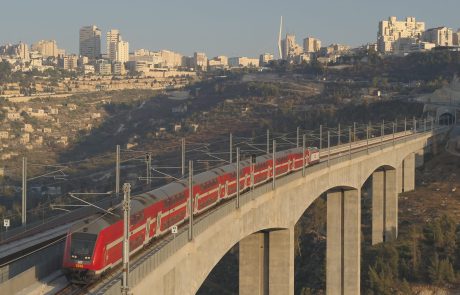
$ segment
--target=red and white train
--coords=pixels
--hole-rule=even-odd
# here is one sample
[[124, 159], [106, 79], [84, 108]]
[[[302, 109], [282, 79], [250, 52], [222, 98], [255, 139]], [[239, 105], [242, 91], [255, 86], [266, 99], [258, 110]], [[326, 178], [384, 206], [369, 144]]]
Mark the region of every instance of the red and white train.
[[[64, 272], [72, 283], [87, 283], [95, 280], [105, 272], [122, 262], [123, 219], [122, 211], [118, 209], [113, 211], [116, 215], [105, 214], [101, 213], [90, 216], [72, 226], [68, 232], [64, 250], [63, 265]], [[131, 197], [130, 236], [130, 255], [138, 251], [153, 239], [170, 232], [172, 226], [179, 225], [188, 219], [189, 215], [187, 208], [189, 193], [187, 181], [175, 181], [154, 190]], [[236, 196], [236, 173], [237, 165], [233, 163], [194, 176], [192, 192], [193, 200], [193, 215], [198, 214], [216, 205], [221, 201]], [[273, 160], [271, 155], [264, 155], [256, 158], [254, 164], [249, 160], [240, 161], [240, 191], [242, 192], [271, 180], [273, 176]], [[295, 148], [275, 153], [275, 160], [276, 164], [275, 173], [276, 177], [280, 177], [291, 172], [303, 169], [302, 148]], [[311, 165], [320, 161], [318, 148], [305, 148], [305, 165]], [[254, 168], [254, 176], [250, 174]]]

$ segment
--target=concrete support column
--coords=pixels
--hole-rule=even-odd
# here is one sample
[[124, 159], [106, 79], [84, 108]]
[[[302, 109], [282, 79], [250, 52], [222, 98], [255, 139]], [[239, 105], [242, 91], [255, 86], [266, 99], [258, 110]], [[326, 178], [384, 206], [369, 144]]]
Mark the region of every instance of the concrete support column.
[[360, 190], [348, 190], [343, 193], [344, 198], [343, 231], [343, 288], [343, 295], [360, 295], [360, 269], [361, 247], [361, 199]]
[[403, 191], [403, 165], [402, 163], [397, 167], [396, 171], [397, 183], [396, 182], [397, 188], [397, 193], [402, 193]]
[[269, 295], [294, 295], [294, 226], [289, 229], [285, 229], [272, 231], [269, 232]]
[[403, 181], [404, 179], [403, 187], [403, 191], [406, 192], [413, 191], [415, 188], [415, 155], [416, 154], [412, 153], [404, 159], [403, 164]]
[[397, 172], [394, 168], [390, 170], [385, 170], [385, 218], [384, 216], [385, 224], [385, 240], [386, 242], [395, 240], [398, 235], [398, 203], [397, 180]]
[[375, 171], [372, 176], [372, 245], [380, 243], [384, 241], [391, 241], [397, 238], [398, 230], [398, 204], [397, 181], [397, 170], [393, 169], [386, 169], [388, 170]]
[[342, 260], [343, 256], [342, 249], [342, 238], [343, 234], [342, 230], [343, 214], [342, 191], [335, 191], [327, 193], [327, 232], [326, 263], [326, 295], [342, 295], [343, 281], [343, 273]]
[[359, 190], [342, 190], [328, 193], [327, 198], [327, 244], [326, 255], [327, 259], [326, 264], [326, 293], [329, 295], [351, 295], [360, 294], [360, 265], [361, 243], [361, 199]]
[[384, 230], [385, 198], [385, 171], [375, 171], [372, 175], [372, 246], [383, 242]]
[[260, 232], [248, 236], [239, 242], [239, 295], [268, 295], [268, 248], [269, 238], [268, 233]]

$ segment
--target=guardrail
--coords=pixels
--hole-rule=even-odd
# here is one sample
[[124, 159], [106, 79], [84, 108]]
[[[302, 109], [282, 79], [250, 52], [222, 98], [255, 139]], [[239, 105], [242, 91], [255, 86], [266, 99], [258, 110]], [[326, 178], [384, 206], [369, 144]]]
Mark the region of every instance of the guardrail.
[[[329, 159], [324, 159], [319, 163], [306, 168], [306, 173], [312, 173], [328, 167], [334, 165], [370, 154], [380, 150], [423, 137], [429, 134], [436, 135], [446, 132], [449, 127], [439, 127], [431, 130], [416, 132], [408, 131], [402, 136], [394, 137], [393, 134], [387, 135], [382, 139], [379, 137], [369, 140], [369, 147], [367, 144], [363, 145], [366, 140], [352, 143], [352, 148], [350, 153], [346, 153], [347, 150], [343, 150], [344, 154], [334, 155]], [[129, 280], [131, 286], [135, 286], [147, 275], [189, 242], [188, 237], [188, 226], [184, 225], [175, 237], [169, 236], [163, 244], [155, 248], [131, 265]], [[224, 218], [236, 210], [236, 199], [234, 198], [219, 206], [203, 217], [196, 220], [193, 225], [193, 235], [196, 236], [201, 234], [211, 225]], [[103, 280], [92, 294], [104, 294], [115, 295], [121, 294], [121, 273], [106, 280]], [[270, 182], [259, 186], [250, 191], [240, 195], [240, 206], [244, 205], [264, 194], [272, 191], [272, 186]], [[278, 186], [284, 185], [303, 177], [301, 170], [282, 177], [276, 180]], [[330, 149], [330, 151], [336, 152], [348, 144], [343, 144]], [[319, 152], [324, 153], [326, 149], [323, 149]], [[359, 145], [358, 150], [355, 148]]]

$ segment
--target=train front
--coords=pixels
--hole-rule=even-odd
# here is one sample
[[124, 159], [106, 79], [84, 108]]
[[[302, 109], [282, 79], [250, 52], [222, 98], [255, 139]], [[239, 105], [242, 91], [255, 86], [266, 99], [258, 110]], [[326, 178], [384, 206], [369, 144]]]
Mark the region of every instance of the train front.
[[104, 256], [100, 232], [111, 224], [99, 215], [95, 215], [78, 222], [71, 227], [67, 235], [64, 252], [63, 261], [63, 271], [70, 282], [80, 284], [87, 284], [97, 279], [105, 268], [103, 258]]

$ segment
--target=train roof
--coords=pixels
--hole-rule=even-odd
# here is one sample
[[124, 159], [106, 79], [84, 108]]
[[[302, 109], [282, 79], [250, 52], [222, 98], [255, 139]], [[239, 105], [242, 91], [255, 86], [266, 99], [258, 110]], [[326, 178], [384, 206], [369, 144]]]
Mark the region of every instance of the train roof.
[[212, 179], [214, 179], [223, 174], [223, 172], [218, 169], [214, 168], [214, 169], [204, 172], [198, 174], [193, 176], [193, 183], [196, 184], [201, 184], [206, 182]]
[[113, 214], [116, 214], [116, 216], [109, 214], [101, 213], [97, 213], [93, 215], [87, 217], [73, 224], [70, 228], [70, 233], [81, 232], [93, 234], [97, 234], [103, 229], [109, 226], [122, 218], [121, 211], [120, 209], [119, 212], [114, 211]]

